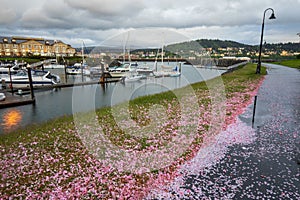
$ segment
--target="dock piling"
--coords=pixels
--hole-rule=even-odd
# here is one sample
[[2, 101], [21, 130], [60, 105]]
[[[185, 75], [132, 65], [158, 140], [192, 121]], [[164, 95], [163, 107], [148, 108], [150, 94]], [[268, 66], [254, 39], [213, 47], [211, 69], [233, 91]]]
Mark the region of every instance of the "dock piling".
[[9, 70], [10, 84], [11, 92], [13, 96], [13, 90], [14, 92], [13, 87], [13, 86], [11, 74], [11, 67], [10, 65]]
[[29, 84], [30, 88], [31, 98], [33, 101], [35, 99], [33, 86], [31, 72], [31, 68], [28, 64], [27, 68], [28, 72]]

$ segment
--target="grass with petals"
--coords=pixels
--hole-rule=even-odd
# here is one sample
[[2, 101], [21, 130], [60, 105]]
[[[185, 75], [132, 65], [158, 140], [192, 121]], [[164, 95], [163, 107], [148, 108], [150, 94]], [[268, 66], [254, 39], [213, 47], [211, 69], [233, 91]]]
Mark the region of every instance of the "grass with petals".
[[[65, 116], [42, 124], [31, 126], [0, 136], [0, 198], [5, 199], [15, 198], [44, 199], [123, 199], [133, 198], [139, 199], [145, 196], [152, 188], [169, 180], [176, 175], [177, 167], [194, 156], [201, 146], [202, 138], [210, 128], [214, 116], [210, 113], [211, 107], [211, 101], [207, 85], [216, 81], [212, 79], [207, 82], [196, 83], [192, 85], [199, 103], [199, 110], [190, 110], [191, 114], [199, 114], [196, 135], [190, 146], [169, 165], [164, 168], [151, 170], [141, 173], [132, 173], [119, 170], [105, 164], [94, 156], [86, 147], [78, 135], [78, 130], [72, 116]], [[100, 129], [92, 124], [97, 123], [111, 143], [125, 150], [129, 151], [150, 153], [163, 147], [174, 137], [178, 135], [178, 130], [182, 128], [188, 130], [189, 120], [179, 123], [182, 113], [178, 100], [178, 95], [183, 97], [185, 88], [179, 89], [176, 97], [173, 92], [166, 92], [137, 98], [129, 102], [129, 117], [135, 124], [136, 129], [132, 128], [132, 124], [125, 121], [116, 121], [111, 108], [103, 108], [96, 111], [96, 117], [90, 113], [82, 114], [81, 128], [86, 134], [96, 138], [91, 145], [97, 147], [97, 135]], [[226, 113], [225, 124], [230, 124], [241, 111], [247, 106], [263, 79], [263, 75], [255, 75], [255, 65], [249, 64], [233, 72], [223, 75], [222, 79], [225, 87], [226, 101]], [[153, 111], [153, 106], [157, 104], [161, 105], [158, 110], [162, 109], [165, 113], [163, 123], [153, 124], [150, 117], [161, 115]], [[136, 136], [136, 130], [150, 131], [157, 130], [151, 135]], [[115, 152], [105, 152], [105, 149], [97, 149], [107, 154]], [[144, 128], [149, 125], [150, 129]], [[265, 73], [265, 67], [262, 72]]]

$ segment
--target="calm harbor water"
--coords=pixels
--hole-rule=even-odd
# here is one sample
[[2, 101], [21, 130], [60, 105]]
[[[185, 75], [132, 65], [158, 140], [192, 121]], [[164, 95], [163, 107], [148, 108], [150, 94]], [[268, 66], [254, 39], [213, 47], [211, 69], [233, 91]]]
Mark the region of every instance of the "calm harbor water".
[[[19, 128], [33, 124], [42, 123], [61, 116], [70, 115], [75, 111], [72, 107], [75, 98], [81, 98], [77, 95], [87, 98], [81, 102], [76, 111], [88, 111], [96, 108], [100, 108], [106, 106], [111, 106], [118, 103], [141, 96], [157, 93], [182, 87], [188, 85], [188, 84], [210, 79], [218, 76], [223, 72], [210, 69], [201, 69], [186, 65], [182, 65], [182, 77], [169, 77], [159, 78], [149, 77], [146, 79], [135, 82], [123, 84], [121, 83], [113, 83], [107, 84], [104, 89], [101, 85], [92, 85], [69, 88], [64, 88], [56, 90], [35, 91], [36, 105], [28, 105], [10, 108], [0, 109], [0, 125], [1, 123], [0, 133], [8, 133]], [[81, 77], [72, 77], [68, 76], [68, 82], [81, 81]], [[54, 73], [62, 75], [64, 70], [55, 70]]]

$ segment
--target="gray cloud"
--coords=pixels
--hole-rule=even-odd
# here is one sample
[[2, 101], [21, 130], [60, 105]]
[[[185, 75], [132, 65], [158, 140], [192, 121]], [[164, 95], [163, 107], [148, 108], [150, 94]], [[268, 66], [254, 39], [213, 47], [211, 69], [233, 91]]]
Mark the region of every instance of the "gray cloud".
[[[47, 37], [67, 38], [70, 42], [74, 42], [76, 38], [84, 39], [90, 42], [99, 42], [110, 36], [132, 28], [166, 27], [175, 29], [182, 32], [193, 31], [187, 34], [196, 37], [197, 32], [205, 38], [220, 38], [247, 41], [252, 43], [256, 43], [257, 37], [260, 33], [260, 28], [263, 12], [266, 8], [271, 7], [275, 10], [278, 19], [266, 22], [271, 29], [272, 37], [272, 41], [297, 41], [296, 32], [295, 27], [299, 27], [299, 22], [300, 14], [298, 10], [300, 6], [300, 0], [267, 0], [263, 1], [257, 0], [212, 0], [208, 1], [190, 0], [181, 1], [167, 0], [88, 0], [84, 1], [80, 0], [29, 0], [25, 1], [9, 0], [2, 0], [3, 2], [0, 8], [0, 29], [2, 33], [11, 33], [13, 29], [16, 34], [23, 34], [27, 32], [32, 35], [41, 34], [40, 36]], [[283, 26], [285, 30], [284, 39], [282, 36]]]
[[5, 8], [5, 6], [0, 8], [0, 25], [6, 25], [11, 23], [15, 21], [17, 17], [16, 14], [13, 9], [9, 8]]

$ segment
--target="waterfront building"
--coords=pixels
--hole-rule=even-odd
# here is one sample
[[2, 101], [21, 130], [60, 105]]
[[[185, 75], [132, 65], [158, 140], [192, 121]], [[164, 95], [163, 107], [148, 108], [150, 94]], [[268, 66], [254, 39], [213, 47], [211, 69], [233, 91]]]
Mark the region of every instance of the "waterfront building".
[[21, 37], [15, 36], [10, 37], [0, 36], [0, 56], [28, 56], [32, 55], [45, 56], [74, 56], [76, 52], [75, 48], [71, 47], [71, 45], [65, 43], [59, 40], [50, 40], [42, 38]]

